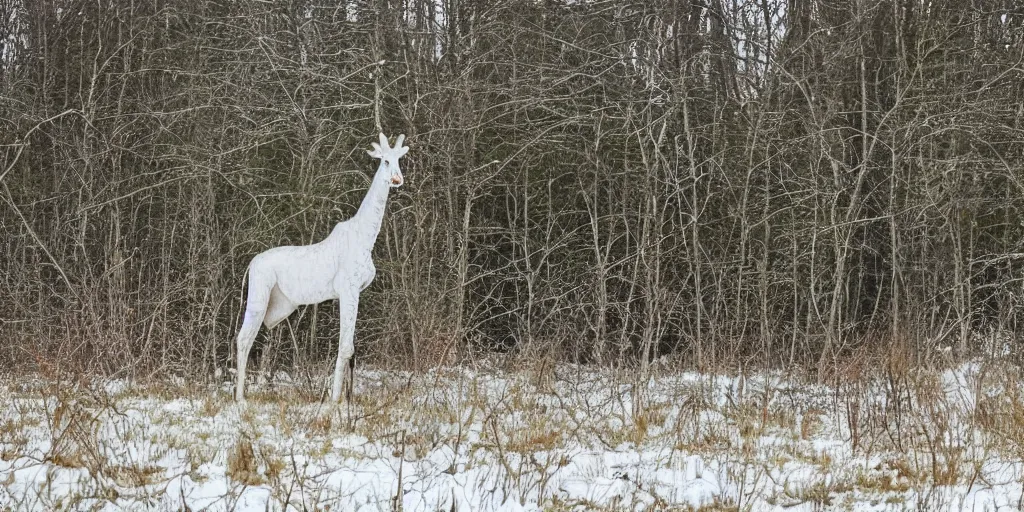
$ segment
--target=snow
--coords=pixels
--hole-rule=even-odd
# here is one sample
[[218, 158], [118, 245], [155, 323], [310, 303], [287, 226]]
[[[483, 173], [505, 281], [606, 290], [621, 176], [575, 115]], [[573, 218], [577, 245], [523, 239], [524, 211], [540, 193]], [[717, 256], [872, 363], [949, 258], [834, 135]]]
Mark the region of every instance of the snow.
[[206, 388], [179, 384], [112, 381], [76, 386], [34, 379], [0, 379], [0, 509], [193, 510], [392, 510], [401, 502], [403, 510], [643, 510], [717, 508], [749, 510], [1015, 510], [1022, 504], [1024, 429], [1014, 423], [1024, 416], [1020, 378], [1010, 367], [975, 361], [957, 367], [909, 372], [895, 385], [881, 376], [838, 389], [771, 372], [743, 376], [709, 375], [661, 370], [647, 381], [628, 373], [563, 366], [543, 380], [533, 373], [446, 369], [420, 374], [367, 370], [357, 371], [356, 400], [350, 411], [319, 403], [317, 390], [305, 390], [285, 373], [254, 387], [248, 405], [233, 404], [228, 382]]

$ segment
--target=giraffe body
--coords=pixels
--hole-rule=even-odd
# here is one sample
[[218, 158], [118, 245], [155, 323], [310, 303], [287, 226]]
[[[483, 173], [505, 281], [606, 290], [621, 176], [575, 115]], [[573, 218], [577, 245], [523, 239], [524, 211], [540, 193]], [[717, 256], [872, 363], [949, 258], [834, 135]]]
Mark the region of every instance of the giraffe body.
[[273, 248], [255, 256], [248, 267], [249, 284], [245, 314], [237, 339], [237, 369], [235, 395], [237, 401], [244, 401], [245, 371], [249, 353], [261, 324], [271, 329], [289, 316], [299, 306], [333, 300], [339, 300], [341, 328], [339, 338], [339, 349], [332, 386], [331, 399], [336, 402], [340, 400], [343, 381], [347, 381], [349, 396], [351, 392], [351, 359], [354, 352], [354, 335], [359, 295], [373, 281], [376, 271], [372, 258], [372, 250], [380, 228], [390, 188], [401, 186], [404, 180], [397, 160], [409, 150], [402, 145], [404, 135], [399, 136], [394, 147], [389, 147], [386, 137], [381, 133], [380, 144], [374, 143], [369, 156], [382, 159], [368, 192], [355, 216], [336, 225], [328, 237], [318, 243], [302, 246], [285, 246]]

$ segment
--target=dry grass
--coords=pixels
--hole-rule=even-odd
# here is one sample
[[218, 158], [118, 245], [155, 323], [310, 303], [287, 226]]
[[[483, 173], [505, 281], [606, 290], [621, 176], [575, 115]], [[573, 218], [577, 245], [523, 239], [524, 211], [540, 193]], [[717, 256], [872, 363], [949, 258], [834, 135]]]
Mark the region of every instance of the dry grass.
[[[0, 420], [0, 480], [9, 490], [20, 485], [11, 467], [42, 465], [55, 475], [76, 471], [82, 476], [73, 493], [60, 495], [60, 483], [10, 496], [21, 510], [39, 509], [135, 497], [221, 481], [236, 498], [250, 488], [268, 489], [275, 506], [318, 508], [369, 499], [391, 506], [399, 474], [408, 494], [423, 486], [479, 481], [493, 495], [554, 510], [596, 509], [749, 510], [756, 505], [834, 507], [865, 500], [898, 507], [920, 502], [936, 488], [967, 490], [992, 483], [991, 460], [1020, 461], [1024, 452], [1024, 399], [1015, 369], [978, 367], [963, 375], [963, 386], [950, 387], [950, 377], [893, 363], [875, 375], [862, 369], [855, 384], [840, 389], [771, 376], [747, 378], [742, 386], [732, 378], [668, 373], [644, 383], [632, 376], [562, 367], [508, 374], [446, 369], [419, 374], [369, 372], [361, 375], [352, 407], [336, 408], [320, 403], [317, 390], [280, 385], [268, 390], [255, 389], [247, 406], [232, 403], [229, 390], [160, 383], [104, 388], [101, 384], [73, 387], [49, 384], [13, 391]], [[703, 481], [715, 482], [716, 490], [698, 504], [682, 499], [677, 487]], [[584, 481], [605, 482], [605, 499], [570, 493], [575, 476]], [[344, 487], [361, 473], [389, 475], [384, 481]], [[453, 502], [451, 497], [426, 494], [441, 508], [470, 506]], [[182, 497], [163, 498], [172, 510], [186, 504]], [[678, 475], [674, 484], [659, 478], [664, 471]]]
[[250, 440], [244, 437], [237, 441], [227, 458], [226, 475], [232, 480], [247, 485], [262, 485], [265, 481], [257, 466], [256, 457]]

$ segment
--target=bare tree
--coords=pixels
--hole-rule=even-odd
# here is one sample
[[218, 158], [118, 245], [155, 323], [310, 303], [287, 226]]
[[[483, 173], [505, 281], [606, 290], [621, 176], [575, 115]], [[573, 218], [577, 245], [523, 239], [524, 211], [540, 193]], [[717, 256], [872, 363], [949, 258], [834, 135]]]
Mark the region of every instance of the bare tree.
[[[43, 363], [74, 371], [137, 372], [172, 369], [205, 374], [228, 361], [241, 314], [238, 290], [247, 260], [270, 246], [308, 243], [325, 236], [334, 219], [354, 211], [371, 170], [356, 149], [381, 129], [407, 133], [418, 155], [407, 163], [407, 187], [381, 231], [378, 281], [364, 295], [365, 332], [356, 353], [381, 361], [421, 368], [490, 352], [646, 368], [652, 359], [668, 356], [702, 369], [725, 364], [803, 365], [826, 368], [852, 350], [906, 343], [923, 354], [941, 343], [971, 354], [989, 332], [1017, 337], [1020, 314], [1024, 144], [1020, 139], [1024, 13], [1013, 3], [785, 0], [665, 2], [482, 2], [477, 0], [314, 2], [147, 3], [9, 0], [0, 4], [0, 222], [5, 235], [0, 262], [0, 333], [14, 341], [0, 348], [2, 363], [29, 370]], [[314, 328], [334, 311], [310, 306], [255, 346], [263, 370], [327, 360], [337, 333]]]

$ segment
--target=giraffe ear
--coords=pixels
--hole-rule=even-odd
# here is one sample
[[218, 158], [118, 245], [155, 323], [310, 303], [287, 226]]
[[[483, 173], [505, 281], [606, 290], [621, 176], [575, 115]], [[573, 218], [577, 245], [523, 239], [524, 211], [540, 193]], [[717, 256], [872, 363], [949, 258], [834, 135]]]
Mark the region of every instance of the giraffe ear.
[[378, 159], [382, 158], [382, 154], [380, 146], [376, 143], [371, 143], [374, 149], [371, 150], [367, 150], [367, 153], [370, 157]]
[[404, 156], [409, 150], [409, 147], [400, 147], [398, 150], [398, 157]]

